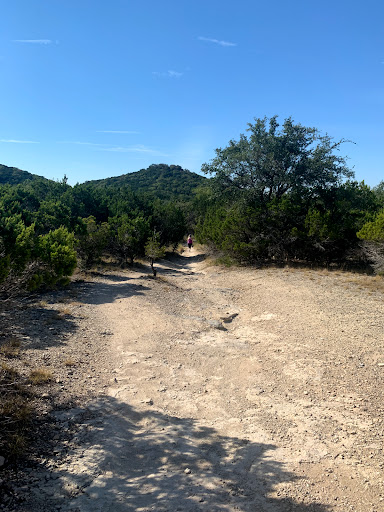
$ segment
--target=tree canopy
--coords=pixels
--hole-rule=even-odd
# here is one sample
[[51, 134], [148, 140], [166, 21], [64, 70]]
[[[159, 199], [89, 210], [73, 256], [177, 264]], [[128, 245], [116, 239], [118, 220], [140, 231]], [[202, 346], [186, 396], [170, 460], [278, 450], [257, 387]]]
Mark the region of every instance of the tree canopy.
[[256, 119], [253, 124], [248, 124], [249, 136], [241, 134], [238, 141], [230, 140], [226, 148], [216, 150], [216, 156], [211, 163], [203, 165], [203, 171], [214, 176], [214, 183], [219, 193], [229, 192], [232, 194], [247, 191], [249, 195], [265, 203], [274, 199], [280, 200], [284, 194], [312, 195], [341, 183], [343, 179], [353, 177], [353, 173], [346, 165], [346, 159], [335, 153], [345, 140], [335, 142], [327, 135], [321, 136], [316, 128], [308, 128], [293, 122], [292, 118], [286, 119], [280, 130], [276, 115], [270, 119]]

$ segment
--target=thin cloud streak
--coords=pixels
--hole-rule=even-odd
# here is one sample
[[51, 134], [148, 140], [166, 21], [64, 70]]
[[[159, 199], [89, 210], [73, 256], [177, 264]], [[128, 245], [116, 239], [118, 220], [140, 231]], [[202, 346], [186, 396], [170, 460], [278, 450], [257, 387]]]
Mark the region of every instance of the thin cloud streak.
[[161, 77], [175, 78], [179, 78], [184, 75], [182, 74], [184, 73], [172, 70], [168, 70], [167, 72], [158, 72], [156, 71], [152, 72], [153, 75]]
[[213, 43], [224, 47], [230, 47], [237, 46], [237, 43], [228, 42], [228, 41], [219, 40], [212, 38], [208, 38], [201, 36], [199, 36], [198, 39], [202, 41]]
[[6, 139], [0, 139], [0, 142], [3, 143], [9, 143], [26, 144], [39, 144], [39, 142], [35, 141], [22, 140]]
[[100, 151], [116, 152], [125, 153], [130, 152], [145, 153], [154, 155], [159, 156], [169, 156], [156, 150], [150, 148], [143, 145], [129, 146], [124, 147], [122, 146], [113, 146], [109, 144], [101, 143], [96, 143], [76, 141], [60, 141], [59, 144], [70, 144], [90, 147], [95, 148]]
[[159, 156], [169, 156], [165, 154], [147, 147], [140, 145], [139, 146], [135, 146], [123, 147], [119, 146], [102, 148], [99, 150], [103, 151], [116, 152], [131, 152], [146, 153]]
[[182, 76], [183, 74], [183, 73], [172, 70], [169, 70], [168, 72], [168, 76], [178, 78]]
[[13, 40], [14, 43], [18, 43], [35, 44], [40, 44], [45, 45], [52, 44], [53, 41], [48, 39], [36, 39], [30, 40], [24, 39], [26, 40], [19, 39], [21, 40]]

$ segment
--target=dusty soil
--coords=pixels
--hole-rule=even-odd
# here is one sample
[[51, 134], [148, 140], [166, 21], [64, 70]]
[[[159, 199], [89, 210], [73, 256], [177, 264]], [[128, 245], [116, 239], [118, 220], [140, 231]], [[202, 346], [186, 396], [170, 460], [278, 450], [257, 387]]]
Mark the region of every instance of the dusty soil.
[[158, 279], [154, 280], [145, 269], [99, 273], [86, 282], [74, 283], [69, 291], [47, 295], [39, 305], [29, 304], [19, 314], [18, 336], [22, 338], [28, 363], [53, 370], [56, 381], [47, 388], [42, 387], [36, 399], [45, 420], [38, 422], [40, 432], [29, 460], [15, 474], [11, 467], [0, 472], [0, 480], [8, 479], [7, 498], [0, 505], [0, 510], [81, 512], [170, 511], [379, 512], [384, 511], [383, 404], [384, 355], [383, 342], [384, 303], [382, 294], [359, 287], [360, 276], [307, 270], [223, 268], [209, 265], [202, 254], [193, 249], [158, 265]]

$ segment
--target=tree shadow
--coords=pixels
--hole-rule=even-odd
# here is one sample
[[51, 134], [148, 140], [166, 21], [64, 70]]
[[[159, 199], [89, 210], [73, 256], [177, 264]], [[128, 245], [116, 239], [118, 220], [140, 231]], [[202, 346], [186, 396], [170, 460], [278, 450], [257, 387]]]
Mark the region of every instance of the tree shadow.
[[113, 281], [117, 282], [130, 281], [132, 278], [125, 276], [120, 275], [122, 274], [116, 274], [109, 272], [105, 272], [105, 273], [97, 271], [92, 271], [88, 272], [88, 276], [99, 278], [104, 280]]
[[[149, 288], [141, 284], [137, 284], [131, 279], [114, 275], [106, 275], [103, 280], [86, 282], [74, 282], [64, 290], [46, 292], [39, 295], [38, 300], [36, 296], [26, 301], [22, 304], [16, 303], [3, 304], [0, 313], [3, 318], [1, 326], [0, 340], [15, 337], [22, 340], [23, 349], [32, 349], [45, 350], [47, 347], [65, 345], [68, 336], [73, 335], [78, 329], [76, 318], [72, 315], [68, 306], [72, 302], [83, 304], [98, 305], [132, 297], [136, 295], [143, 295]], [[45, 302], [52, 307], [47, 308], [41, 305]]]
[[32, 302], [21, 310], [16, 310], [15, 306], [10, 303], [4, 311], [6, 318], [2, 326], [4, 339], [14, 338], [22, 341], [22, 350], [35, 349], [45, 350], [47, 347], [61, 345], [66, 344], [66, 337], [76, 332], [77, 326], [73, 315], [69, 314], [63, 314], [60, 309], [47, 309], [35, 302]]
[[159, 274], [180, 275], [193, 275], [200, 274], [192, 271], [188, 272], [188, 271], [193, 263], [204, 261], [206, 254], [200, 254], [192, 256], [182, 256], [184, 255], [169, 253], [171, 254], [167, 254], [167, 258], [162, 260], [158, 261], [158, 267]]
[[118, 280], [114, 278], [110, 279], [108, 275], [103, 281], [93, 282], [89, 282], [83, 285], [80, 301], [85, 304], [100, 305], [98, 304], [114, 303], [116, 300], [129, 298], [138, 295], [143, 295], [146, 290], [150, 289], [142, 284], [133, 283], [131, 279], [125, 280], [127, 279]]
[[[175, 254], [169, 255], [169, 260], [173, 262], [173, 261], [178, 262], [184, 266], [188, 266], [191, 263], [201, 262], [205, 260], [207, 256], [205, 253], [200, 253], [198, 254], [192, 255]], [[186, 251], [187, 253], [188, 254], [188, 251]]]
[[[65, 460], [51, 466], [50, 486], [55, 486], [46, 497], [45, 512], [57, 509], [70, 512], [105, 511], [123, 512], [134, 511], [200, 511], [213, 512], [238, 510], [243, 511], [268, 511], [325, 512], [330, 509], [325, 505], [314, 503], [306, 505], [286, 497], [279, 498], [272, 494], [277, 485], [295, 481], [299, 478], [286, 470], [283, 464], [274, 457], [275, 445], [256, 443], [236, 437], [223, 435], [213, 428], [205, 426], [190, 418], [181, 418], [150, 410], [139, 412], [129, 405], [115, 398], [105, 397], [97, 400], [87, 409], [70, 410], [56, 413], [56, 427], [63, 425], [78, 431], [76, 435], [79, 446], [67, 464]], [[58, 443], [56, 450], [65, 453], [67, 445]], [[43, 468], [37, 468], [35, 473], [46, 479]], [[27, 504], [34, 511], [34, 503]]]

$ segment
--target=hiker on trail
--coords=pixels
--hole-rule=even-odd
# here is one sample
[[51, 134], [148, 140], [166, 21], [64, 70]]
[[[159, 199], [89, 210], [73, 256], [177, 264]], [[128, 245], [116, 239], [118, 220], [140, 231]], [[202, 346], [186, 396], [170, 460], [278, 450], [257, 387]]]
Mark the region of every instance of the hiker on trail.
[[188, 235], [187, 244], [190, 251], [192, 247], [193, 246], [193, 242], [192, 237], [191, 235]]

